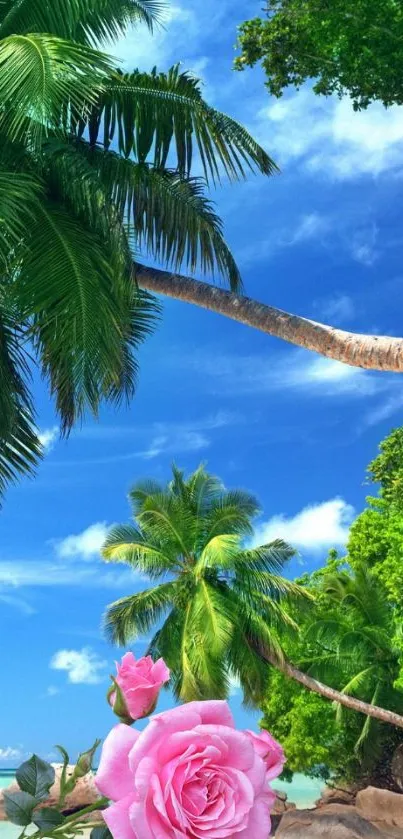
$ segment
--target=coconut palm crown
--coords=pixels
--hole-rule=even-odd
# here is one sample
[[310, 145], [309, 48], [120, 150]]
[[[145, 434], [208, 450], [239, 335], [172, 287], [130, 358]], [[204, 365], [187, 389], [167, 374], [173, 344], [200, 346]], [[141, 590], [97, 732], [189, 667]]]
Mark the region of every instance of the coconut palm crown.
[[[152, 328], [158, 308], [154, 297], [137, 287], [132, 257], [137, 248], [176, 271], [181, 265], [210, 274], [216, 269], [235, 291], [240, 287], [239, 272], [223, 237], [222, 224], [205, 192], [206, 182], [218, 180], [223, 173], [234, 179], [242, 177], [249, 168], [269, 175], [275, 168], [271, 160], [240, 124], [207, 105], [202, 96], [199, 80], [175, 66], [166, 73], [122, 72], [113, 56], [113, 41], [135, 22], [153, 27], [160, 20], [164, 3], [154, 0], [3, 0], [0, 4], [0, 258], [2, 265], [0, 281], [0, 495], [9, 481], [33, 470], [41, 454], [29, 378], [33, 362], [37, 363], [54, 397], [64, 433], [89, 410], [96, 414], [102, 400], [118, 402], [133, 395], [137, 374], [136, 349]], [[196, 151], [203, 172], [204, 178], [191, 176]]]
[[173, 685], [176, 696], [185, 700], [227, 697], [233, 680], [240, 681], [246, 701], [255, 702], [262, 695], [266, 681], [268, 664], [260, 654], [262, 648], [270, 651], [280, 660], [282, 656], [278, 630], [290, 629], [293, 625], [284, 607], [286, 599], [302, 596], [303, 590], [280, 575], [284, 566], [295, 551], [281, 540], [250, 548], [253, 534], [252, 520], [259, 511], [258, 501], [246, 491], [225, 489], [220, 480], [200, 467], [187, 478], [174, 466], [172, 481], [164, 487], [153, 481], [141, 481], [129, 492], [135, 525], [118, 525], [111, 529], [102, 551], [103, 557], [109, 562], [124, 562], [156, 582], [155, 586], [120, 599], [108, 608], [105, 620], [106, 631], [113, 642], [124, 646], [139, 636], [154, 632], [149, 650], [155, 656], [163, 656], [173, 674]]

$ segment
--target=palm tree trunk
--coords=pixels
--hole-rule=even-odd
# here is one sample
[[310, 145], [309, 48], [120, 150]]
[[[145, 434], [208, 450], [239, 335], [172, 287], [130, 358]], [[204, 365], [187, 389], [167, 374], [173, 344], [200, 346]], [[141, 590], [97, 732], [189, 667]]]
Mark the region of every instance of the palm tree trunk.
[[276, 337], [355, 367], [396, 372], [403, 372], [403, 338], [377, 336], [352, 333], [310, 320], [255, 301], [247, 297], [235, 294], [197, 280], [135, 263], [134, 267], [137, 281], [141, 287], [179, 300], [184, 301], [223, 315]]
[[398, 727], [403, 728], [403, 717], [393, 712], [365, 702], [331, 688], [306, 674], [296, 668], [287, 661], [280, 661], [273, 655], [268, 652], [259, 650], [260, 655], [273, 666], [288, 677], [298, 682], [308, 689], [331, 701], [339, 703], [345, 707]]

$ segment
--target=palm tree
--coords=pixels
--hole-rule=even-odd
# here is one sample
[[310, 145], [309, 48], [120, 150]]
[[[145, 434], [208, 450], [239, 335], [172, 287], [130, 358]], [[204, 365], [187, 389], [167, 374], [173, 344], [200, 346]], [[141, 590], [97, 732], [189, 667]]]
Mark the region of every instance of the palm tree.
[[[335, 608], [324, 618], [315, 621], [307, 630], [306, 642], [315, 649], [307, 660], [310, 673], [342, 686], [342, 693], [348, 696], [361, 698], [373, 705], [378, 704], [398, 712], [403, 707], [403, 694], [398, 682], [400, 670], [399, 658], [401, 653], [396, 638], [393, 610], [381, 585], [363, 565], [353, 571], [343, 570], [324, 574], [321, 586], [329, 610], [329, 601]], [[356, 750], [363, 759], [376, 757], [376, 750], [379, 745], [379, 722], [367, 715], [356, 743]], [[343, 706], [337, 702], [337, 717], [342, 718]]]
[[403, 716], [333, 688], [297, 668], [284, 657], [281, 642], [284, 633], [297, 631], [298, 627], [290, 615], [290, 605], [297, 603], [301, 605], [312, 597], [306, 589], [282, 577], [280, 573], [295, 551], [280, 539], [254, 548], [244, 547], [253, 534], [252, 520], [260, 510], [256, 500], [246, 492], [225, 490], [219, 480], [200, 467], [187, 479], [174, 467], [172, 481], [165, 487], [149, 479], [136, 484], [129, 494], [135, 525], [119, 525], [112, 528], [101, 552], [107, 562], [123, 562], [158, 582], [157, 586], [123, 598], [109, 606], [105, 618], [106, 633], [114, 643], [125, 645], [140, 635], [147, 634], [156, 629], [148, 651], [154, 656], [163, 656], [173, 672], [173, 686], [176, 696], [187, 701], [195, 698], [226, 697], [232, 676], [239, 680], [247, 702], [256, 703], [263, 697], [269, 667], [273, 666], [311, 690], [344, 706], [403, 728]]
[[350, 366], [382, 371], [403, 372], [403, 338], [354, 333], [293, 314], [240, 294], [229, 291], [178, 273], [174, 274], [158, 269], [136, 264], [138, 282], [142, 288], [191, 304], [224, 316], [292, 344], [316, 352], [322, 356], [342, 362]]
[[[168, 73], [117, 72], [114, 60], [99, 49], [99, 45], [114, 39], [135, 21], [154, 26], [164, 6], [159, 0], [5, 0], [0, 5], [0, 258], [3, 266], [0, 283], [0, 491], [21, 473], [32, 471], [41, 453], [35, 427], [35, 411], [28, 381], [33, 359], [50, 385], [65, 434], [88, 409], [96, 414], [102, 400], [120, 401], [133, 395], [138, 370], [134, 352], [153, 326], [158, 310], [155, 298], [138, 287], [132, 252], [141, 248], [159, 262], [170, 267], [221, 273], [233, 291], [240, 290], [239, 272], [224, 239], [220, 221], [205, 194], [205, 181], [217, 181], [223, 172], [233, 179], [243, 177], [247, 168], [269, 174], [276, 170], [272, 161], [241, 125], [204, 103], [198, 80], [174, 66]], [[196, 149], [206, 178], [191, 177], [192, 160]]]
[[278, 628], [294, 625], [283, 608], [283, 601], [303, 595], [303, 590], [278, 574], [295, 551], [280, 540], [254, 548], [244, 546], [253, 534], [251, 521], [260, 509], [254, 496], [239, 490], [225, 490], [219, 480], [201, 466], [187, 478], [173, 466], [173, 480], [165, 487], [151, 481], [140, 482], [129, 492], [135, 525], [113, 527], [101, 552], [107, 561], [124, 562], [158, 582], [156, 586], [113, 603], [106, 613], [106, 630], [113, 642], [123, 645], [138, 636], [156, 629], [150, 645], [150, 653], [164, 657], [172, 672], [175, 695], [187, 701], [198, 698], [226, 698], [231, 678], [239, 679], [247, 700], [253, 701], [262, 695], [267, 675], [267, 664], [255, 650], [254, 639], [258, 638], [276, 657], [282, 657]]

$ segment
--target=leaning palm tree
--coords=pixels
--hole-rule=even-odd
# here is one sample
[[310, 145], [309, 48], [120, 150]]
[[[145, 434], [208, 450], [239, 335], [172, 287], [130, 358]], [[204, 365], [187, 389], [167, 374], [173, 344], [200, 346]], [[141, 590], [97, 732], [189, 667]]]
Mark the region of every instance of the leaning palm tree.
[[[157, 310], [155, 298], [138, 287], [132, 256], [140, 249], [175, 271], [181, 266], [211, 274], [216, 268], [234, 292], [240, 289], [239, 272], [224, 239], [221, 223], [205, 193], [206, 180], [216, 181], [223, 172], [233, 179], [242, 177], [248, 168], [269, 174], [276, 168], [270, 158], [238, 123], [204, 103], [198, 80], [174, 66], [168, 73], [122, 73], [100, 46], [122, 34], [130, 23], [142, 22], [153, 28], [164, 6], [159, 0], [6, 0], [0, 3], [0, 255], [2, 266], [0, 285], [0, 491], [21, 473], [32, 470], [41, 454], [28, 378], [34, 358], [54, 395], [64, 433], [89, 409], [96, 414], [102, 400], [118, 401], [133, 395], [138, 367], [133, 353], [152, 327]], [[205, 179], [191, 177], [192, 163], [197, 150]]]
[[299, 629], [292, 617], [292, 604], [300, 606], [313, 597], [306, 589], [280, 575], [295, 550], [280, 539], [257, 547], [248, 547], [253, 533], [253, 519], [259, 511], [258, 501], [246, 492], [225, 490], [221, 482], [201, 467], [187, 479], [174, 466], [173, 478], [166, 487], [149, 479], [136, 484], [129, 494], [135, 525], [118, 525], [111, 529], [101, 552], [107, 562], [123, 562], [159, 583], [155, 586], [118, 600], [106, 609], [105, 624], [107, 634], [114, 643], [125, 645], [139, 636], [155, 631], [148, 651], [154, 656], [163, 656], [172, 670], [174, 695], [185, 700], [227, 696], [232, 677], [240, 681], [246, 702], [256, 703], [262, 698], [270, 666], [326, 698], [373, 718], [403, 727], [403, 717], [394, 711], [377, 706], [373, 696], [367, 701], [318, 681], [313, 675], [299, 669], [284, 657], [281, 641], [285, 634]]
[[174, 466], [172, 481], [165, 487], [150, 481], [140, 482], [130, 491], [130, 498], [136, 525], [112, 527], [101, 554], [108, 562], [124, 562], [158, 582], [156, 586], [113, 603], [106, 613], [106, 631], [114, 642], [123, 645], [139, 635], [155, 630], [150, 646], [150, 653], [163, 656], [172, 670], [175, 695], [187, 701], [198, 698], [227, 697], [231, 679], [239, 680], [247, 700], [255, 701], [263, 694], [268, 665], [256, 650], [255, 638], [278, 658], [282, 657], [278, 630], [294, 626], [283, 606], [287, 599], [303, 596], [303, 590], [279, 574], [295, 551], [281, 540], [254, 548], [246, 546], [252, 535], [252, 518], [260, 511], [256, 499], [247, 492], [226, 490], [217, 478], [208, 474], [202, 466], [186, 479]]

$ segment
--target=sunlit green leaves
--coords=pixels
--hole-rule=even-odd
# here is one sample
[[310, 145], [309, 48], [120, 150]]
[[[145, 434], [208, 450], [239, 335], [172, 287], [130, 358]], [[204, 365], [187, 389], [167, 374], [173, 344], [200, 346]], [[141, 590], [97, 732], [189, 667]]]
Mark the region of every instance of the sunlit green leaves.
[[0, 39], [18, 32], [24, 34], [32, 32], [44, 32], [51, 33], [63, 38], [79, 41], [91, 39], [97, 42], [118, 37], [130, 23], [146, 23], [150, 28], [161, 18], [165, 5], [163, 0], [54, 0], [50, 3], [39, 0], [2, 0], [0, 7]]
[[91, 145], [100, 142], [107, 150], [114, 140], [121, 154], [127, 157], [133, 154], [139, 163], [149, 161], [157, 170], [170, 164], [182, 177], [190, 174], [195, 151], [199, 154], [205, 177], [215, 180], [220, 179], [220, 168], [231, 179], [243, 177], [248, 170], [256, 170], [268, 175], [276, 171], [275, 164], [243, 126], [223, 113], [217, 111], [206, 104], [201, 95], [199, 81], [189, 73], [181, 72], [178, 64], [165, 73], [145, 73], [137, 71], [131, 74], [116, 74], [107, 85], [98, 105], [93, 111], [88, 121], [83, 122], [81, 131], [88, 128]]
[[36, 34], [11, 35], [0, 41], [0, 99], [1, 115], [0, 126], [8, 135], [10, 140], [23, 139], [37, 145], [48, 132], [67, 130], [71, 118], [80, 114], [96, 100], [111, 69], [110, 58], [97, 50], [52, 36]]
[[165, 487], [154, 480], [143, 480], [129, 492], [136, 525], [114, 525], [101, 552], [107, 561], [125, 562], [139, 572], [153, 579], [167, 576], [169, 581], [121, 599], [108, 608], [105, 620], [107, 635], [116, 643], [123, 645], [141, 634], [149, 633], [161, 623], [150, 644], [150, 652], [154, 657], [163, 656], [172, 672], [171, 686], [176, 696], [184, 701], [228, 697], [231, 673], [240, 678], [246, 701], [255, 702], [263, 693], [268, 671], [267, 654], [282, 660], [280, 633], [295, 631], [295, 624], [284, 609], [283, 603], [301, 598], [304, 592], [299, 586], [266, 569], [280, 569], [294, 553], [289, 546], [280, 541], [254, 549], [244, 550], [243, 539], [251, 535], [252, 519], [259, 507], [256, 499], [245, 492], [226, 490], [219, 479], [201, 467], [187, 477], [174, 465], [172, 479]]

